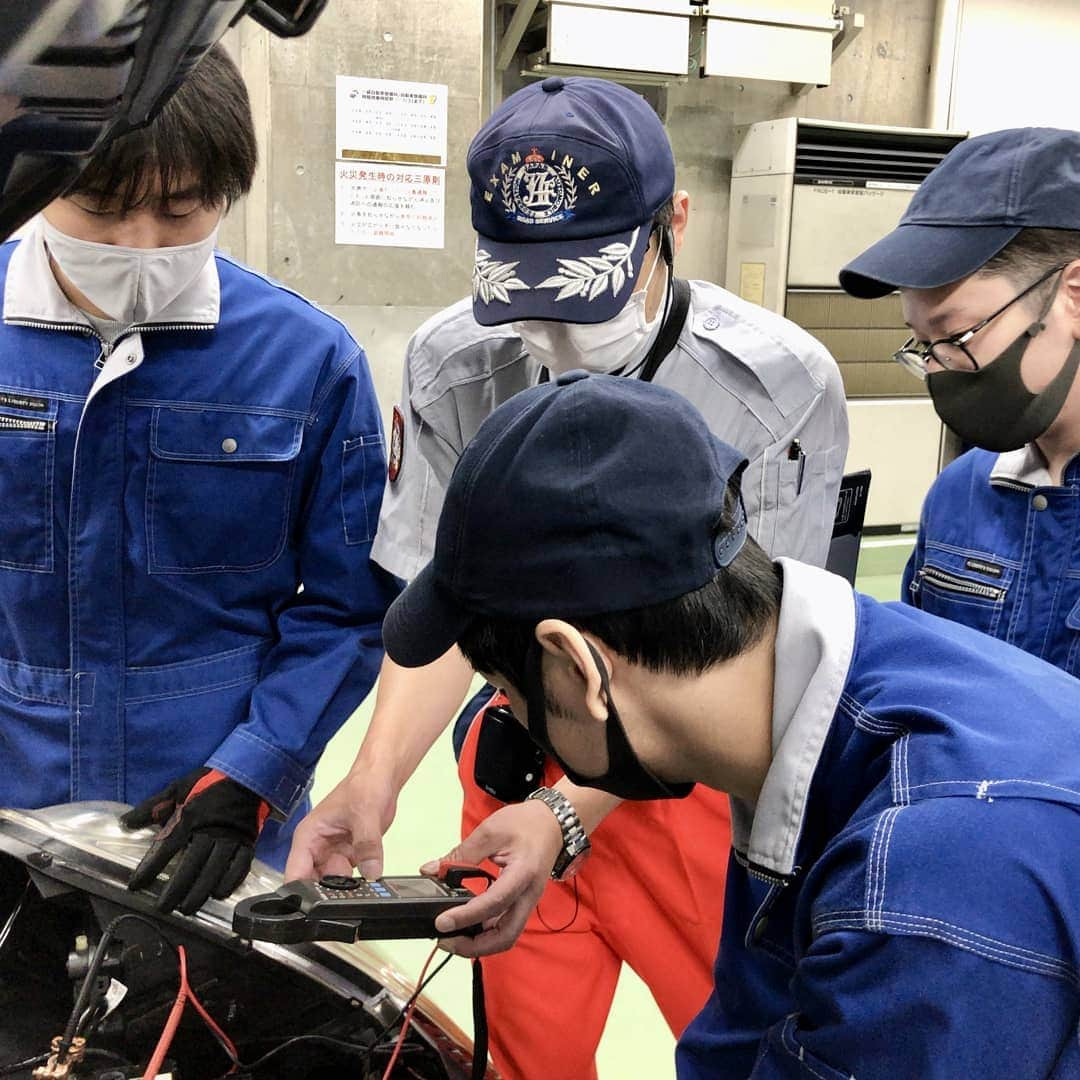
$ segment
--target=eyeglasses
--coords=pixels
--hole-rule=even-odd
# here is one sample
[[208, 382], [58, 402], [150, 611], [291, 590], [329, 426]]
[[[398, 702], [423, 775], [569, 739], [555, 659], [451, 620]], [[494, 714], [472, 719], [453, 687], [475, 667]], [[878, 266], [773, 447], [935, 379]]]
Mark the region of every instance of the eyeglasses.
[[[894, 359], [917, 377], [925, 379], [928, 373], [928, 365], [932, 361], [945, 370], [979, 371], [978, 363], [967, 347], [973, 337], [1006, 310], [1055, 274], [1059, 273], [1069, 264], [1063, 264], [1048, 271], [997, 310], [968, 329], [953, 335], [927, 343], [918, 342], [915, 337], [911, 337], [892, 355]], [[1049, 309], [1052, 296], [1039, 317], [1040, 321]]]

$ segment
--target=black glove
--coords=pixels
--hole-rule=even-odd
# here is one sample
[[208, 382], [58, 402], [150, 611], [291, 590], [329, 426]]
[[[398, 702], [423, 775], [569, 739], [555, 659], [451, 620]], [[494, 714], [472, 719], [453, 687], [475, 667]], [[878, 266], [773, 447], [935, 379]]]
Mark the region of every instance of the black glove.
[[198, 910], [211, 895], [224, 900], [243, 882], [252, 862], [255, 844], [271, 808], [262, 798], [219, 771], [203, 767], [189, 773], [122, 816], [120, 825], [131, 830], [155, 824], [163, 826], [131, 877], [127, 887], [135, 891], [150, 885], [175, 855], [182, 853], [156, 906], [164, 912], [177, 908], [186, 916]]

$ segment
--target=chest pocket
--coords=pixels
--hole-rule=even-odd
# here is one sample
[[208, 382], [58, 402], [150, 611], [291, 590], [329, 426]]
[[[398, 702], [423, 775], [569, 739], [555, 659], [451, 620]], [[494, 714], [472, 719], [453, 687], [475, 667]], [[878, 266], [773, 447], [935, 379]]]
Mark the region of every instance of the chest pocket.
[[782, 449], [773, 466], [778, 472], [776, 511], [773, 519], [775, 527], [768, 553], [774, 558], [784, 555], [823, 566], [826, 558], [836, 511], [835, 502], [825, 502], [830, 478], [838, 482], [843, 470], [846, 447], [835, 447], [828, 449], [807, 451], [803, 456], [792, 459], [787, 449]]
[[0, 392], [0, 506], [4, 519], [0, 540], [0, 567], [25, 571], [49, 572], [53, 570], [53, 483], [57, 413], [57, 402], [33, 393]]
[[302, 439], [302, 421], [241, 411], [156, 408], [152, 419], [146, 501], [146, 522], [149, 568], [152, 573], [200, 573], [259, 570], [271, 564], [283, 551], [287, 538], [293, 474]]
[[929, 612], [995, 636], [1003, 636], [1002, 618], [1006, 608], [1014, 574], [1013, 569], [992, 557], [973, 552], [955, 552], [929, 547], [924, 563], [913, 579], [910, 587], [915, 605]]

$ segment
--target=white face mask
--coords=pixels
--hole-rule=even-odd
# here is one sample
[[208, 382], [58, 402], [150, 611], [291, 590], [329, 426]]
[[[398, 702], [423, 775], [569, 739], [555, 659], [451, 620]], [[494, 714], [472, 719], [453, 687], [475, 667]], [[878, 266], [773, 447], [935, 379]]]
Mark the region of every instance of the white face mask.
[[181, 246], [141, 249], [81, 240], [60, 231], [43, 218], [44, 237], [49, 253], [68, 280], [97, 307], [115, 321], [127, 324], [143, 323], [162, 311], [194, 281], [212, 255], [218, 232], [218, 226], [203, 240]]
[[606, 374], [625, 368], [632, 370], [648, 353], [660, 330], [660, 309], [651, 321], [646, 318], [646, 297], [652, 277], [662, 260], [657, 256], [643, 287], [632, 294], [623, 309], [612, 319], [596, 324], [567, 323], [541, 320], [529, 320], [512, 323], [511, 327], [521, 338], [531, 356], [548, 369], [554, 377], [571, 370], [583, 369], [593, 373]]

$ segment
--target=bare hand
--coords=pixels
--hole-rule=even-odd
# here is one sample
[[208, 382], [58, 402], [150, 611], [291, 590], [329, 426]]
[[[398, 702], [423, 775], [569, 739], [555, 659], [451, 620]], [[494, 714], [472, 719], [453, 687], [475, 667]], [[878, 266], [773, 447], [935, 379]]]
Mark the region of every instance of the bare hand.
[[382, 837], [395, 817], [397, 791], [381, 776], [357, 769], [347, 775], [303, 820], [296, 829], [285, 871], [285, 879], [316, 878], [330, 874], [351, 875], [355, 866], [368, 880], [380, 877], [383, 869], [383, 852]]
[[[540, 802], [532, 801], [503, 807], [485, 820], [456, 848], [445, 857], [448, 861], [475, 865], [488, 858], [503, 869], [500, 876], [486, 891], [466, 904], [443, 913], [434, 922], [442, 934], [478, 924], [485, 928], [477, 937], [449, 937], [441, 942], [442, 947], [461, 956], [476, 957], [503, 951], [511, 947], [523, 930], [528, 918], [540, 900], [563, 842], [561, 830], [551, 810]], [[421, 873], [437, 873], [438, 860], [421, 867]]]

